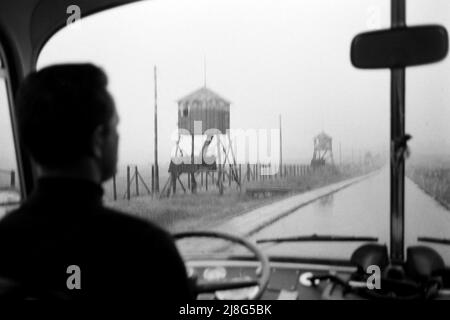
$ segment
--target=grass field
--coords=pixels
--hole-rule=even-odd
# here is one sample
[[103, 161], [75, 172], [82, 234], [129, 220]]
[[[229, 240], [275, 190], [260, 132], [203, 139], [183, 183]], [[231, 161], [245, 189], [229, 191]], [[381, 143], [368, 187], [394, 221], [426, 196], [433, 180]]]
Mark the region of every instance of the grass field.
[[450, 210], [450, 159], [439, 157], [422, 157], [410, 162], [406, 168], [406, 175], [424, 191], [438, 201], [445, 207]]
[[243, 186], [240, 193], [236, 188], [226, 189], [224, 195], [220, 196], [215, 188], [208, 191], [201, 191], [196, 194], [178, 194], [172, 197], [160, 199], [156, 197], [146, 196], [134, 197], [129, 201], [122, 198], [115, 202], [107, 199], [106, 204], [113, 207], [152, 221], [170, 231], [175, 232], [191, 230], [208, 229], [233, 217], [287, 196], [275, 196], [268, 198], [253, 198], [245, 192], [245, 188], [257, 186], [273, 186], [287, 188], [296, 193], [303, 192], [360, 175], [367, 173], [371, 169], [353, 166], [336, 170], [329, 169], [312, 172], [300, 177], [290, 177], [273, 180], [255, 181]]

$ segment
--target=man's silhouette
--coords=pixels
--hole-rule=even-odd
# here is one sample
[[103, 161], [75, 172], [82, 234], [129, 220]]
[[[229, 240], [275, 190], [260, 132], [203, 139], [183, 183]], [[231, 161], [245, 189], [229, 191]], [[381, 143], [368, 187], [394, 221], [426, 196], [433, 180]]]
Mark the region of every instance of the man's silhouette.
[[107, 79], [102, 70], [90, 64], [70, 64], [47, 67], [28, 76], [19, 90], [16, 101], [19, 138], [36, 165], [39, 178], [33, 192], [18, 210], [12, 212], [0, 221], [0, 278], [20, 285], [17, 293], [32, 298], [72, 298], [105, 299], [130, 298], [165, 300], [185, 300], [190, 298], [189, 287], [183, 262], [169, 234], [152, 224], [107, 208], [102, 205], [102, 192], [101, 183], [112, 177], [116, 169], [119, 137], [117, 131], [118, 117], [113, 100], [107, 89]]

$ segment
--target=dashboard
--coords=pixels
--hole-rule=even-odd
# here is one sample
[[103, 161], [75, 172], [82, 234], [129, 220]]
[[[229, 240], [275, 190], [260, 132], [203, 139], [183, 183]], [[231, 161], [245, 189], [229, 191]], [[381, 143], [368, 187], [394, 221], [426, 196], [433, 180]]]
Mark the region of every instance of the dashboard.
[[[314, 264], [283, 262], [274, 262], [270, 261], [271, 272], [269, 282], [261, 298], [263, 300], [310, 300], [333, 299], [349, 299], [347, 295], [344, 296], [342, 288], [332, 282], [322, 281], [313, 286], [309, 279], [312, 275], [316, 276], [335, 275], [344, 280], [349, 280], [352, 274], [356, 271], [356, 267], [339, 266]], [[224, 260], [195, 260], [186, 262], [189, 276], [197, 278], [199, 280], [209, 281], [226, 280], [231, 281], [239, 279], [244, 279], [255, 278], [259, 263], [252, 261]], [[256, 288], [248, 288], [222, 291], [214, 293], [202, 294], [198, 296], [198, 300], [222, 299], [226, 300], [243, 299], [250, 297]]]

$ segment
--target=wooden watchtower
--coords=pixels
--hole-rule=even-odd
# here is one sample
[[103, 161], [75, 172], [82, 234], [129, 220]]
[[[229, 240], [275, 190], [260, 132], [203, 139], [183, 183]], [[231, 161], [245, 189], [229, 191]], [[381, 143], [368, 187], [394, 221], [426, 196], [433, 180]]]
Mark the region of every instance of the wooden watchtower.
[[[199, 173], [204, 172], [208, 174], [212, 172], [217, 172], [217, 185], [221, 195], [223, 192], [223, 179], [224, 173], [223, 169], [227, 162], [230, 167], [229, 174], [231, 179], [240, 187], [236, 166], [236, 162], [232, 146], [229, 132], [230, 126], [230, 102], [205, 86], [182, 98], [177, 101], [178, 109], [178, 137], [175, 154], [171, 159], [169, 170], [170, 176], [161, 194], [169, 196], [171, 192], [175, 195], [178, 182], [185, 191], [186, 191], [179, 177], [185, 173], [190, 175], [190, 187], [192, 193], [196, 192], [197, 186], [196, 177]], [[187, 136], [191, 136], [191, 151], [187, 152], [181, 148], [180, 143], [181, 136]], [[194, 137], [200, 135], [205, 137], [200, 154], [195, 154]], [[215, 137], [217, 147], [216, 156], [207, 156], [208, 148]], [[227, 147], [223, 142], [223, 140], [228, 140]]]
[[327, 163], [330, 164], [334, 164], [332, 148], [332, 138], [323, 131], [313, 138], [314, 148], [313, 157], [311, 161], [311, 167], [317, 167], [323, 166]]

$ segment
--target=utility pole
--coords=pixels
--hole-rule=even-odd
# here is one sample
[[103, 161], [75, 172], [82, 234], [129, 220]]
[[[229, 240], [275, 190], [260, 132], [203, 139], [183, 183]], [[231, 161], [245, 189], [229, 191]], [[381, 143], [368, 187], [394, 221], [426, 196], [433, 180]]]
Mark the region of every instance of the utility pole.
[[204, 56], [204, 62], [203, 60], [204, 68], [204, 86], [206, 89], [206, 56]]
[[259, 164], [259, 141], [260, 129], [257, 129], [256, 142], [257, 142], [256, 145], [256, 153], [257, 151], [256, 158], [256, 163]]
[[154, 69], [154, 156], [155, 178], [155, 192], [159, 194], [159, 175], [158, 156], [158, 130], [157, 109], [157, 69], [155, 64]]

